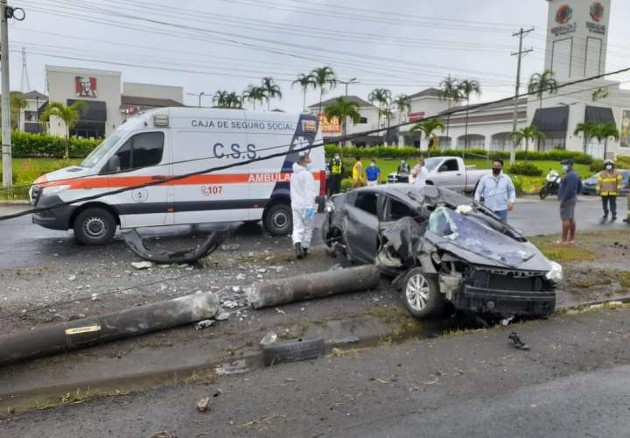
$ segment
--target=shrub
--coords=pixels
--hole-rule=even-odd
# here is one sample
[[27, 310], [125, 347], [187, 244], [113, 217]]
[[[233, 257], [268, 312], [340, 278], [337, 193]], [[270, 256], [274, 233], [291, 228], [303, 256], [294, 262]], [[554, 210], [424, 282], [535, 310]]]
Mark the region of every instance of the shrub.
[[541, 176], [544, 172], [534, 164], [527, 162], [522, 163], [516, 163], [508, 168], [508, 173], [517, 175], [536, 176]]
[[[15, 158], [33, 158], [37, 157], [58, 158], [64, 157], [65, 149], [65, 138], [44, 134], [34, 134], [17, 131], [12, 131], [12, 153]], [[85, 158], [94, 148], [100, 144], [101, 140], [93, 140], [76, 137], [69, 138], [69, 153], [71, 158]]]
[[594, 173], [597, 172], [598, 172], [604, 169], [604, 165], [603, 160], [599, 160], [598, 158], [598, 160], [594, 160], [589, 166], [589, 170]]
[[352, 188], [352, 179], [350, 178], [343, 178], [341, 182], [341, 192], [345, 192], [351, 190]]
[[511, 180], [512, 179], [515, 189], [516, 194], [517, 196], [521, 196], [524, 192], [523, 187], [523, 180], [517, 176], [515, 175], [510, 175]]

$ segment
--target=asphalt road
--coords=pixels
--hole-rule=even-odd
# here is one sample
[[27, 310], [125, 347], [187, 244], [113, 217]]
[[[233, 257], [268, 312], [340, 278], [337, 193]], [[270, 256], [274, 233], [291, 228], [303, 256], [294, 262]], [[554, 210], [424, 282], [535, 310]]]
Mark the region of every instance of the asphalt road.
[[[18, 218], [0, 222], [0, 236], [2, 243], [0, 250], [0, 268], [30, 266], [46, 263], [53, 258], [90, 251], [76, 244], [71, 231], [60, 231], [48, 230], [31, 223], [30, 215]], [[557, 201], [550, 199], [542, 201], [532, 197], [520, 198], [509, 218], [510, 223], [529, 236], [558, 233], [560, 229], [558, 206]], [[578, 203], [577, 212], [578, 232], [614, 228], [624, 228], [628, 226], [620, 220], [626, 216], [625, 200], [620, 200], [619, 220], [613, 224], [600, 224], [601, 210], [599, 198], [585, 197]], [[264, 234], [262, 227], [250, 227], [243, 231], [239, 230], [232, 239], [243, 245], [259, 240]], [[0, 216], [23, 210], [25, 206], [0, 206]], [[108, 251], [126, 251], [125, 245], [111, 245]]]

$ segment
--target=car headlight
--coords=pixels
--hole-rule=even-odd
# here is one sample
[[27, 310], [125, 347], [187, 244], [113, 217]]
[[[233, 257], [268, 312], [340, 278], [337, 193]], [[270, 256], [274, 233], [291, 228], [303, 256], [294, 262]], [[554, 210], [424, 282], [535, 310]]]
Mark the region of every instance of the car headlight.
[[559, 284], [562, 281], [563, 277], [563, 271], [562, 266], [558, 263], [552, 261], [551, 264], [551, 269], [546, 273], [545, 278], [555, 285]]
[[334, 211], [334, 204], [332, 202], [328, 202], [326, 205], [326, 212], [330, 213]]
[[53, 186], [43, 187], [42, 191], [42, 195], [44, 196], [48, 196], [57, 194], [62, 192], [70, 188], [70, 185], [57, 185]]

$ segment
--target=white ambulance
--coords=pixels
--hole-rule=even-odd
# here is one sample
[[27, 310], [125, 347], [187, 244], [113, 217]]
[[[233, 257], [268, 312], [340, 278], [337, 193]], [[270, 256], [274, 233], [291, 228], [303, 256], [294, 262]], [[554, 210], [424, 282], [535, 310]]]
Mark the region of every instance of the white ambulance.
[[[40, 177], [31, 189], [31, 201], [34, 207], [48, 207], [123, 188], [128, 188], [196, 172], [202, 173], [161, 184], [138, 188], [36, 213], [33, 222], [47, 228], [64, 230], [73, 229], [78, 242], [90, 245], [104, 244], [111, 240], [117, 227], [128, 228], [188, 224], [261, 221], [272, 235], [287, 235], [292, 227], [289, 188], [292, 164], [297, 160], [296, 148], [322, 144], [316, 117], [308, 114], [189, 108], [162, 108], [145, 112], [127, 121], [107, 138], [80, 165], [65, 168]], [[325, 195], [325, 161], [323, 145], [310, 150], [314, 176], [321, 196]], [[205, 173], [200, 171], [238, 163], [246, 163], [228, 169]], [[274, 155], [281, 154], [275, 158], [247, 163], [250, 160]]]

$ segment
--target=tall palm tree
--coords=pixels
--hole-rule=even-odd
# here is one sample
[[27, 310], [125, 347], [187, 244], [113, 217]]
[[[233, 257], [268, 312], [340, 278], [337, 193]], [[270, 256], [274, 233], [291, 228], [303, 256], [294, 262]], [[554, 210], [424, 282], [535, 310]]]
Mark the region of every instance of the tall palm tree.
[[612, 137], [616, 140], [619, 140], [619, 135], [620, 135], [615, 122], [606, 122], [604, 123], [598, 123], [594, 125], [592, 132], [592, 136], [598, 139], [599, 143], [604, 142], [604, 159], [606, 159], [607, 151], [607, 143], [609, 138]]
[[265, 91], [267, 98], [268, 112], [270, 109], [270, 99], [277, 97], [281, 100], [282, 96], [281, 90], [279, 85], [275, 83], [274, 79], [271, 77], [264, 77], [262, 80], [262, 87]]
[[313, 89], [317, 89], [317, 85], [314, 78], [311, 74], [307, 74], [301, 73], [303, 74], [299, 74], [296, 80], [292, 82], [292, 88], [294, 84], [299, 84], [302, 89], [303, 95], [303, 111], [307, 110], [306, 109], [306, 95], [309, 87], [313, 87]]
[[28, 104], [27, 100], [23, 96], [22, 92], [10, 92], [10, 119], [11, 129], [15, 130], [19, 129], [20, 122], [20, 118], [21, 110], [27, 108]]
[[459, 79], [453, 78], [449, 75], [449, 76], [439, 83], [441, 88], [438, 93], [438, 97], [443, 100], [447, 100], [448, 104], [447, 114], [446, 133], [447, 138], [449, 138], [450, 112], [451, 102], [455, 103], [459, 102], [462, 98], [461, 92], [459, 88]]
[[427, 148], [429, 149], [431, 145], [431, 140], [434, 136], [433, 132], [438, 128], [442, 132], [445, 126], [443, 122], [437, 119], [427, 119], [417, 123], [411, 128], [410, 132], [421, 132], [425, 137], [429, 143]]
[[[337, 118], [342, 123], [342, 137], [345, 139], [347, 132], [347, 119], [349, 118], [355, 124], [360, 122], [361, 118], [357, 104], [344, 97], [338, 97], [334, 102], [325, 107], [324, 112], [326, 119], [330, 122], [333, 118]], [[348, 144], [348, 140], [344, 140], [346, 144]]]
[[578, 123], [574, 132], [574, 135], [578, 135], [582, 133], [584, 138], [583, 145], [583, 152], [586, 153], [588, 140], [593, 137], [593, 133], [595, 125], [595, 123], [589, 122], [585, 122], [581, 123]]
[[540, 133], [535, 126], [531, 125], [523, 128], [513, 133], [512, 136], [516, 146], [519, 146], [522, 141], [525, 140], [525, 152], [529, 152], [529, 140], [545, 139], [545, 135], [541, 132]]
[[215, 105], [220, 108], [224, 108], [226, 105], [226, 100], [229, 94], [229, 92], [224, 90], [219, 90], [214, 93], [213, 98], [212, 100]]
[[248, 87], [243, 93], [243, 99], [253, 103], [253, 109], [256, 110], [256, 103], [260, 101], [261, 106], [265, 100], [268, 100], [268, 97], [266, 93], [266, 90], [262, 87], [251, 84], [250, 83]]
[[462, 95], [466, 100], [466, 106], [465, 129], [465, 148], [469, 147], [468, 146], [468, 129], [469, 111], [469, 107], [470, 95], [474, 93], [478, 96], [481, 94], [481, 90], [480, 83], [475, 80], [469, 80], [467, 79], [460, 82], [459, 81], [458, 88]]
[[227, 109], [228, 108], [238, 109], [242, 109], [243, 103], [243, 101], [242, 97], [235, 92], [231, 92], [226, 96], [225, 101]]
[[311, 71], [310, 76], [312, 76], [315, 87], [320, 89], [320, 97], [319, 101], [318, 114], [322, 114], [322, 106], [323, 96], [325, 92], [326, 88], [331, 89], [335, 87], [337, 83], [337, 79], [333, 70], [330, 66], [324, 66], [326, 67], [316, 68]]
[[402, 116], [405, 111], [411, 111], [411, 97], [404, 94], [400, 94], [393, 99], [393, 103], [395, 107], [399, 112], [399, 124], [402, 124]]
[[391, 91], [387, 89], [381, 88], [375, 88], [368, 96], [368, 100], [372, 103], [377, 103], [378, 109], [379, 109], [378, 116], [378, 123], [377, 128], [380, 129], [380, 121], [383, 114], [383, 108], [388, 106], [391, 101]]
[[67, 106], [60, 102], [50, 102], [46, 110], [40, 115], [40, 121], [45, 129], [51, 117], [58, 117], [65, 123], [65, 151], [64, 158], [69, 158], [69, 133], [71, 129], [75, 127], [79, 120], [81, 115], [87, 114], [89, 107], [85, 101], [77, 101], [69, 106]]
[[542, 74], [538, 73], [533, 74], [530, 78], [528, 88], [528, 92], [536, 95], [539, 99], [540, 103], [539, 107], [542, 108], [542, 101], [544, 93], [547, 92], [551, 94], [557, 93], [558, 84], [554, 76], [554, 73], [550, 70], [545, 70]]

